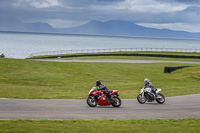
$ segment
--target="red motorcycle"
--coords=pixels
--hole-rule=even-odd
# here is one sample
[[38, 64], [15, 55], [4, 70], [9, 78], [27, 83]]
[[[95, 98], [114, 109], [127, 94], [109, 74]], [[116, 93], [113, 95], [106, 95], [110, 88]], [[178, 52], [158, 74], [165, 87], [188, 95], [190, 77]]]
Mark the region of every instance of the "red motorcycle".
[[118, 93], [120, 91], [116, 90], [111, 91], [110, 96], [111, 94], [111, 99], [110, 99], [104, 94], [104, 90], [97, 91], [96, 88], [97, 87], [93, 87], [89, 92], [89, 95], [86, 101], [87, 101], [87, 104], [91, 107], [95, 107], [98, 105], [96, 104], [101, 105], [112, 105], [114, 107], [120, 107], [121, 103], [121, 99], [117, 96], [119, 96]]

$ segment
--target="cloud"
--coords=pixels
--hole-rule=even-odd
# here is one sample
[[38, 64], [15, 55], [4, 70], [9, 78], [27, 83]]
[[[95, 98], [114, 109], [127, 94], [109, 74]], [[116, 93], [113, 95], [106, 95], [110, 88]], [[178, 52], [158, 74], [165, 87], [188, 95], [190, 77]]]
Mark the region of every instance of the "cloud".
[[0, 19], [5, 16], [12, 18], [16, 18], [25, 22], [37, 22], [42, 21], [51, 24], [56, 27], [67, 27], [80, 25], [87, 22], [91, 20], [98, 20], [102, 21], [117, 20], [121, 20], [130, 21], [138, 23], [161, 24], [156, 26], [167, 26], [167, 24], [171, 24], [175, 23], [176, 25], [180, 24], [181, 26], [185, 26], [182, 24], [192, 25], [200, 23], [200, 0], [8, 0], [0, 0]]
[[157, 0], [155, 1], [164, 2], [168, 2], [172, 3], [170, 2], [183, 3], [191, 4], [196, 3], [194, 4], [200, 3], [200, 0]]
[[32, 5], [36, 8], [47, 8], [51, 7], [62, 6], [57, 0], [43, 0], [41, 1], [32, 1], [31, 4]]
[[186, 4], [182, 4], [176, 3], [178, 4], [165, 3], [155, 0], [126, 0], [122, 1], [118, 1], [114, 3], [105, 5], [97, 5], [99, 4], [94, 5], [96, 9], [97, 6], [97, 9], [116, 10], [126, 10], [134, 12], [144, 13], [144, 12], [162, 13], [173, 12], [185, 10], [189, 6]]
[[180, 4], [182, 5], [176, 4], [176, 5], [168, 3], [161, 3], [157, 1], [153, 0], [125, 0], [125, 4], [128, 10], [130, 10], [138, 12], [149, 12], [160, 13], [173, 12], [185, 10], [185, 9], [189, 6], [185, 5]]
[[46, 8], [57, 7], [61, 6], [62, 8], [62, 4], [57, 0], [21, 0], [14, 2], [11, 4], [15, 7], [23, 7], [24, 5], [33, 6], [35, 8]]

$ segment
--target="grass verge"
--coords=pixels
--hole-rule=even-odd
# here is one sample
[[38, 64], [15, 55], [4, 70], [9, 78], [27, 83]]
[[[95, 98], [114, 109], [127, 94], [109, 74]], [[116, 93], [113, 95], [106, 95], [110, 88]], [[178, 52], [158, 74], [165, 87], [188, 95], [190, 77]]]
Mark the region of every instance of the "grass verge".
[[30, 59], [43, 58], [59, 57], [69, 56], [78, 55], [85, 55], [85, 56], [93, 54], [91, 55], [100, 55], [104, 56], [106, 54], [115, 54], [113, 55], [117, 54], [115, 55], [119, 54], [117, 55], [123, 54], [121, 55], [126, 54], [140, 54], [138, 55], [142, 54], [157, 55], [170, 55], [185, 56], [200, 56], [200, 53], [192, 52], [164, 52], [166, 51], [160, 52], [149, 52], [151, 51], [131, 52], [128, 51], [124, 52], [111, 52], [95, 53], [84, 53], [68, 54], [52, 55], [36, 56], [30, 58]]
[[157, 88], [163, 88], [162, 93], [166, 96], [173, 96], [193, 94], [199, 93], [200, 91], [199, 83], [200, 79], [200, 65], [190, 65], [196, 67], [192, 67], [181, 69], [170, 74], [163, 73], [164, 69], [164, 66], [172, 66], [187, 65], [189, 64], [163, 63], [143, 63], [139, 64], [129, 63], [76, 63], [51, 62], [47, 62], [31, 60], [12, 59], [8, 59], [0, 58], [0, 98], [8, 98], [31, 99], [83, 99], [87, 98], [88, 91], [94, 86], [97, 79], [101, 80], [110, 90], [119, 90], [120, 98], [136, 98], [139, 92], [139, 88], [144, 86], [143, 80], [148, 77], [153, 84]]
[[[87, 57], [75, 57], [61, 58], [61, 60], [94, 60], [107, 59], [122, 60], [156, 60], [171, 61], [185, 61], [196, 62], [200, 62], [200, 59], [193, 59], [183, 58], [185, 59], [181, 58], [171, 58], [161, 57], [163, 58], [159, 57], [148, 57], [138, 56], [140, 57], [136, 56], [89, 56]], [[44, 59], [47, 60], [53, 60], [51, 59]]]
[[[95, 59], [118, 59], [135, 60], [157, 60], [174, 61], [187, 61], [200, 62], [200, 59], [188, 58], [178, 58], [160, 57], [156, 57], [138, 56], [121, 56], [119, 55], [128, 54], [141, 54], [158, 55], [156, 54], [163, 55], [170, 55], [187, 56], [200, 56], [200, 53], [178, 52], [107, 52], [103, 53], [90, 53], [94, 55], [100, 55], [98, 56], [86, 56], [91, 54], [89, 53], [71, 54], [61, 55], [54, 55], [40, 56], [36, 56], [29, 59], [38, 59], [42, 58], [49, 59], [49, 60], [54, 59], [58, 57], [62, 57], [62, 60], [69, 60], [78, 59], [82, 60]], [[116, 56], [104, 56], [104, 54], [119, 54]], [[76, 55], [77, 57], [63, 57], [66, 56], [71, 56]], [[86, 55], [83, 57], [78, 57], [80, 55]], [[53, 57], [55, 58], [52, 58]]]
[[121, 132], [119, 133], [134, 133], [132, 132], [142, 133], [146, 132], [151, 133], [190, 133], [188, 132], [195, 133], [199, 133], [200, 131], [200, 119], [197, 119], [191, 118], [189, 119], [166, 119], [144, 120], [60, 120], [56, 121], [52, 120], [53, 121], [45, 120], [1, 120], [0, 123], [0, 132], [4, 133], [13, 132], [28, 133], [26, 132], [35, 133], [46, 133], [46, 132], [50, 133], [54, 132], [63, 133], [75, 133], [79, 132], [90, 133], [100, 133], [104, 132], [115, 133]]

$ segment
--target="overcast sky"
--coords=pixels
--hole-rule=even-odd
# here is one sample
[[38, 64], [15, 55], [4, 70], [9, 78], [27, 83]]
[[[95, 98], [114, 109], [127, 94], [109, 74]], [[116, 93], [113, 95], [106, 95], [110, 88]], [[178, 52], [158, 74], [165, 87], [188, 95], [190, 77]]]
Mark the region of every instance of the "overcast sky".
[[85, 23], [92, 20], [106, 21], [113, 20], [119, 20], [130, 21], [144, 26], [160, 28], [166, 28], [176, 30], [181, 30], [195, 32], [200, 32], [200, 0], [0, 0], [0, 20], [7, 18], [13, 18], [18, 19], [24, 22], [45, 22], [51, 25], [56, 28], [64, 28], [77, 26]]

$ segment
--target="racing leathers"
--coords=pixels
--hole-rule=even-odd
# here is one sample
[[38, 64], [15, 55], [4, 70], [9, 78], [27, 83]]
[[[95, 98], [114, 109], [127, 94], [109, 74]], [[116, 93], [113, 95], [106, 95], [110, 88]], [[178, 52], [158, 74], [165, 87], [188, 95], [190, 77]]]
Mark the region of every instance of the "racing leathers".
[[102, 90], [104, 90], [104, 94], [110, 99], [111, 99], [110, 91], [104, 84], [100, 84], [102, 85], [99, 85], [97, 91]]

